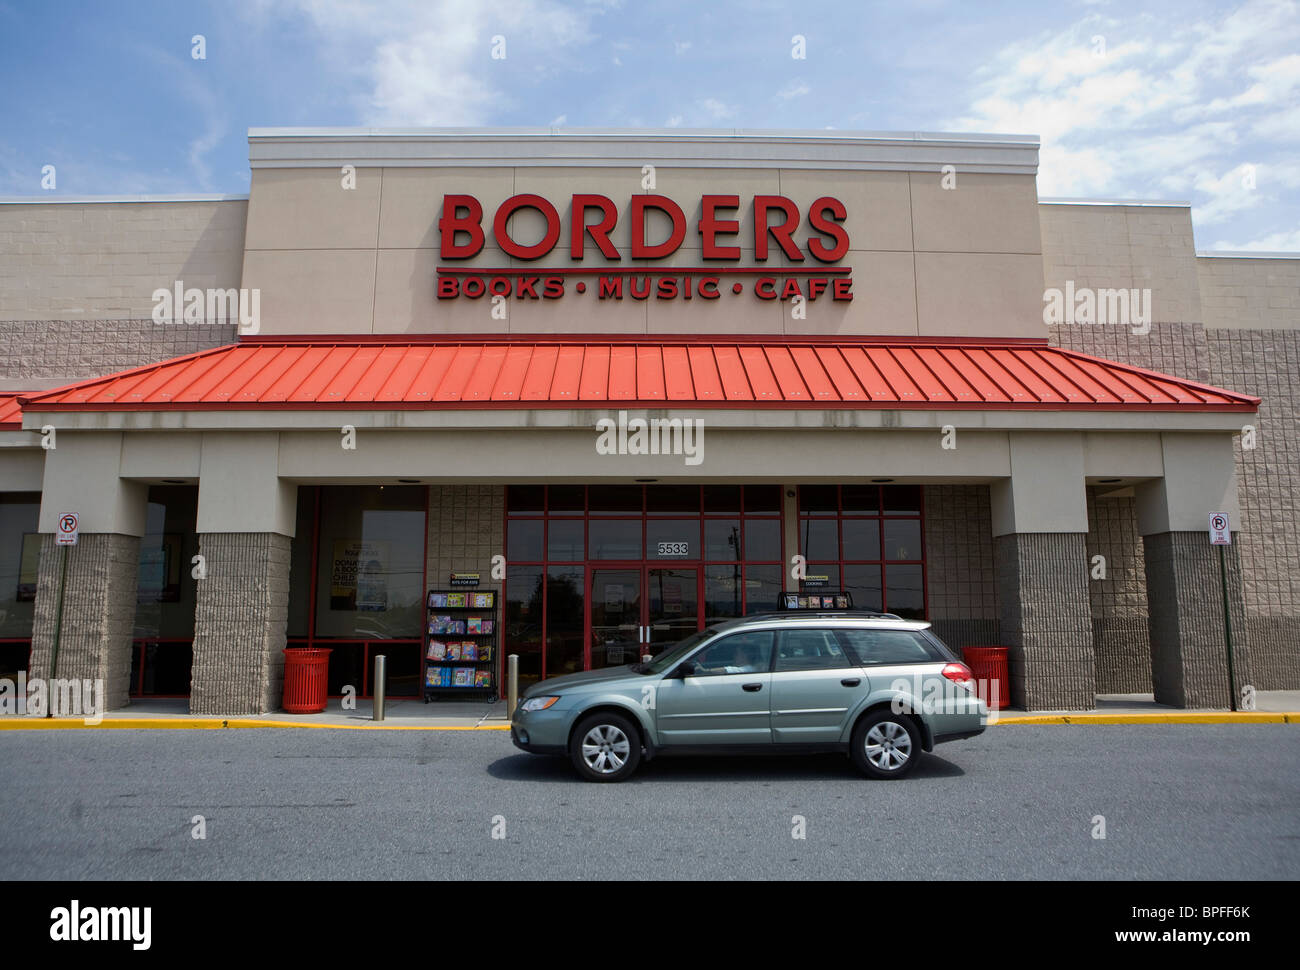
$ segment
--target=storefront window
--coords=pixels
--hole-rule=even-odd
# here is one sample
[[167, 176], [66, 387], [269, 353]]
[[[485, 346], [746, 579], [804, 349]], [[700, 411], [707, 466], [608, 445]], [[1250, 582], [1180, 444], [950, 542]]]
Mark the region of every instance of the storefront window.
[[192, 558], [199, 552], [196, 530], [197, 512], [197, 486], [151, 486], [148, 491], [146, 534], [141, 538], [137, 584], [137, 604], [134, 623], [134, 637], [139, 638], [177, 638], [192, 639], [194, 630], [195, 597], [196, 587], [191, 571]]
[[513, 486], [507, 486], [505, 617], [505, 650], [520, 655], [520, 675], [524, 681], [584, 669], [626, 663], [642, 652], [656, 653], [666, 643], [711, 622], [778, 607], [783, 577], [781, 486], [689, 485]]
[[[547, 544], [548, 558], [557, 561], [579, 561], [583, 559], [585, 524], [582, 519], [557, 519], [550, 520], [547, 527]], [[541, 559], [541, 555], [519, 556], [525, 561]]]
[[421, 634], [427, 489], [420, 486], [321, 486], [320, 491], [319, 535], [314, 636], [366, 639], [419, 638]]
[[851, 485], [805, 485], [798, 490], [800, 552], [807, 557], [808, 581], [802, 585], [809, 592], [844, 589], [852, 594], [854, 608], [884, 610], [909, 618], [924, 618], [926, 610], [921, 486], [855, 484]]
[[290, 584], [287, 631], [289, 637], [305, 637], [309, 636], [310, 598], [316, 506], [318, 491], [315, 487], [302, 486], [298, 488], [295, 535], [291, 541]]
[[192, 559], [200, 552], [196, 530], [198, 487], [182, 486], [150, 486], [147, 497], [146, 531], [140, 543], [130, 691], [133, 696], [187, 696], [191, 690], [192, 651], [197, 584], [192, 575]]
[[553, 677], [584, 670], [583, 647], [585, 597], [585, 570], [581, 567], [551, 567], [548, 571], [546, 588], [547, 628], [546, 677]]
[[41, 543], [38, 527], [40, 493], [0, 493], [0, 677], [14, 678], [18, 671], [27, 669], [32, 628]]
[[608, 520], [592, 519], [589, 523], [589, 547], [591, 559], [624, 560], [640, 560], [642, 556], [642, 519], [612, 519]]
[[542, 678], [542, 656], [544, 573], [543, 567], [532, 565], [517, 565], [509, 561], [504, 600], [504, 641], [510, 652], [519, 654], [519, 678], [521, 686], [534, 683]]

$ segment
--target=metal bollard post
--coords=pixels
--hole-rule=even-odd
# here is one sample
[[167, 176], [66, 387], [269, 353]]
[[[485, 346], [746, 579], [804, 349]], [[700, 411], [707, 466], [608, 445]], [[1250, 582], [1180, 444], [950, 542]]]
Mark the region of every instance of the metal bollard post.
[[373, 683], [373, 720], [382, 722], [385, 718], [386, 680], [386, 655], [378, 655], [375, 657]]
[[512, 654], [508, 656], [507, 675], [507, 718], [512, 718], [518, 702], [518, 664], [519, 658], [518, 654]]

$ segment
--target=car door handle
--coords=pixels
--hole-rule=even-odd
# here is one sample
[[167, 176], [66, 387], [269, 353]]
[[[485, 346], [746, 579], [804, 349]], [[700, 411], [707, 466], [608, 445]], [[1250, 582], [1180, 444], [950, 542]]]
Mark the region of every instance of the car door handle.
[[861, 678], [846, 678], [841, 680], [842, 686], [849, 687], [857, 687], [861, 682]]
[[747, 692], [755, 692], [760, 691], [762, 687], [762, 683], [751, 683], [742, 685], [742, 689]]

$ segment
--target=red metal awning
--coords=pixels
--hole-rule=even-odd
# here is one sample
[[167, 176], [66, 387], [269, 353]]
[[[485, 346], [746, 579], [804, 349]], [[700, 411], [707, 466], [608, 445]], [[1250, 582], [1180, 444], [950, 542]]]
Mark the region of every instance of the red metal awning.
[[647, 407], [1098, 410], [1135, 411], [1256, 411], [1258, 398], [1058, 348], [1030, 339], [777, 338], [528, 335], [376, 338], [258, 338], [51, 390], [20, 395], [22, 406], [41, 411], [212, 410], [572, 408]]
[[0, 431], [17, 431], [22, 429], [21, 409], [18, 398], [23, 392], [0, 392]]

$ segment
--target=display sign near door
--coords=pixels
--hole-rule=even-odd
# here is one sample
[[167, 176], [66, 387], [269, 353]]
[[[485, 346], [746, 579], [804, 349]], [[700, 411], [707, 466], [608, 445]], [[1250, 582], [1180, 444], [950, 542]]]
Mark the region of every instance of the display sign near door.
[[387, 541], [353, 540], [338, 540], [334, 544], [330, 590], [330, 611], [366, 611], [381, 612], [388, 609], [388, 564], [391, 558], [391, 544]]

